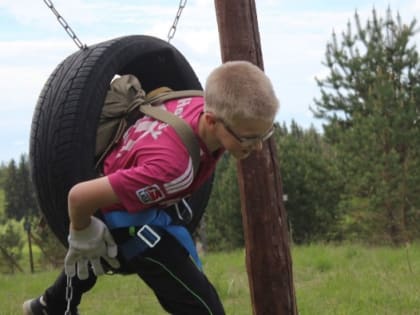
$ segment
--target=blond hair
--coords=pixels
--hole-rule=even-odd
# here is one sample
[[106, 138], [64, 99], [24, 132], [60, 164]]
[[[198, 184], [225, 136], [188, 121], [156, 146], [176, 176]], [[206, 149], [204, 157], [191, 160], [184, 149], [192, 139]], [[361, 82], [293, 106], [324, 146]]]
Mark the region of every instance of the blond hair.
[[227, 121], [232, 123], [238, 119], [245, 118], [254, 118], [272, 122], [274, 119], [279, 107], [279, 103], [274, 91], [270, 80], [261, 69], [249, 62], [245, 61], [229, 61], [214, 69], [207, 78], [204, 94], [205, 102], [205, 110], [211, 112]]

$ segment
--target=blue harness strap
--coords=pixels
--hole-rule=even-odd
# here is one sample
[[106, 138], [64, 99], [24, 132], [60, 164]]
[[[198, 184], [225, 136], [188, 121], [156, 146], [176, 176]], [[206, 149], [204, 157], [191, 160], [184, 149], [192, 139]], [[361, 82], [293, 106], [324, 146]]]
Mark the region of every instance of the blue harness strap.
[[[181, 225], [171, 225], [172, 221], [171, 218], [165, 211], [158, 209], [150, 209], [146, 211], [135, 213], [130, 213], [126, 211], [115, 211], [104, 214], [104, 219], [106, 224], [110, 230], [121, 228], [126, 228], [128, 229], [133, 226], [143, 226], [132, 238], [122, 244], [118, 244], [120, 250], [124, 257], [128, 260], [150, 248], [155, 246], [160, 241], [159, 229], [164, 230], [177, 239], [180, 244], [187, 250], [197, 266], [202, 270], [202, 265], [195, 247], [195, 245], [191, 236], [187, 229]], [[154, 226], [158, 229], [153, 229]]]

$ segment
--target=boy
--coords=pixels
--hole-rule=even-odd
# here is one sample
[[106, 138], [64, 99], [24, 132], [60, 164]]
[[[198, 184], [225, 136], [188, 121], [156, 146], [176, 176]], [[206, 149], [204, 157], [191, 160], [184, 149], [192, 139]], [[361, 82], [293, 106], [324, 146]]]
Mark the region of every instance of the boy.
[[[70, 219], [69, 248], [65, 260], [65, 270], [51, 287], [39, 298], [27, 301], [23, 305], [25, 315], [65, 314], [76, 314], [83, 293], [87, 291], [95, 284], [97, 276], [104, 273], [104, 269], [123, 270], [129, 273], [136, 273], [154, 292], [163, 308], [169, 313], [183, 315], [224, 314], [223, 307], [215, 290], [204, 274], [190, 235], [184, 226], [177, 224], [168, 210], [201, 186], [211, 176], [218, 160], [225, 150], [238, 159], [244, 159], [253, 151], [262, 149], [263, 142], [272, 135], [274, 128], [273, 122], [279, 106], [278, 102], [269, 79], [259, 68], [246, 61], [231, 61], [223, 64], [211, 73], [206, 82], [204, 96], [169, 101], [164, 104], [167, 110], [175, 113], [184, 119], [192, 128], [200, 143], [200, 165], [197, 175], [193, 177], [192, 162], [187, 150], [171, 126], [147, 117], [141, 118], [129, 129], [121, 140], [105, 159], [102, 177], [77, 184], [68, 193], [68, 210]], [[71, 277], [72, 299], [66, 299], [67, 276]], [[94, 217], [95, 209], [101, 209], [103, 220]]]

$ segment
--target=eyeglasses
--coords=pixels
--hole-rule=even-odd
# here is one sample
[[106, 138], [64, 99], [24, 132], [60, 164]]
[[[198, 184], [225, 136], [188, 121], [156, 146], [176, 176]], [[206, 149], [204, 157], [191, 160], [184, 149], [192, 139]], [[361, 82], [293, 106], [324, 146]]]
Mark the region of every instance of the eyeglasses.
[[269, 130], [262, 135], [260, 136], [251, 136], [249, 137], [245, 136], [241, 136], [236, 133], [224, 120], [218, 117], [217, 116], [217, 121], [221, 122], [227, 131], [243, 146], [250, 146], [254, 145], [258, 142], [263, 142], [270, 138], [273, 134], [275, 130], [275, 125], [272, 125]]

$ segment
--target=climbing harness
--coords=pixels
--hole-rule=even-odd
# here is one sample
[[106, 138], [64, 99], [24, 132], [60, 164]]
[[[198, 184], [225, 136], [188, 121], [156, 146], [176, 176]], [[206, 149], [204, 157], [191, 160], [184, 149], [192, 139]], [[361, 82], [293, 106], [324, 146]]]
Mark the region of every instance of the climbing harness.
[[[125, 211], [115, 211], [104, 214], [103, 218], [106, 223], [119, 247], [119, 251], [126, 261], [129, 261], [136, 256], [141, 254], [148, 249], [155, 247], [166, 233], [172, 235], [188, 252], [192, 260], [199, 269], [202, 270], [202, 264], [197, 252], [191, 235], [185, 227], [181, 225], [173, 224], [171, 216], [166, 211], [157, 209], [151, 209], [146, 212], [129, 213]], [[73, 296], [72, 278], [67, 276], [66, 296], [67, 308], [64, 315], [70, 315], [70, 307]], [[188, 212], [192, 211], [187, 202], [183, 200], [184, 205], [188, 208]], [[177, 206], [177, 215], [182, 217]], [[113, 271], [107, 273], [113, 275]], [[124, 271], [120, 270], [121, 274]]]
[[173, 236], [189, 253], [191, 257], [199, 269], [202, 269], [202, 265], [197, 253], [194, 243], [188, 230], [182, 225], [174, 224], [171, 216], [165, 210], [153, 208], [145, 212], [130, 213], [125, 211], [114, 211], [104, 214], [103, 219], [110, 231], [119, 247], [119, 250], [123, 258], [129, 262], [133, 257], [142, 253], [148, 248], [152, 248], [158, 243], [165, 232]]

